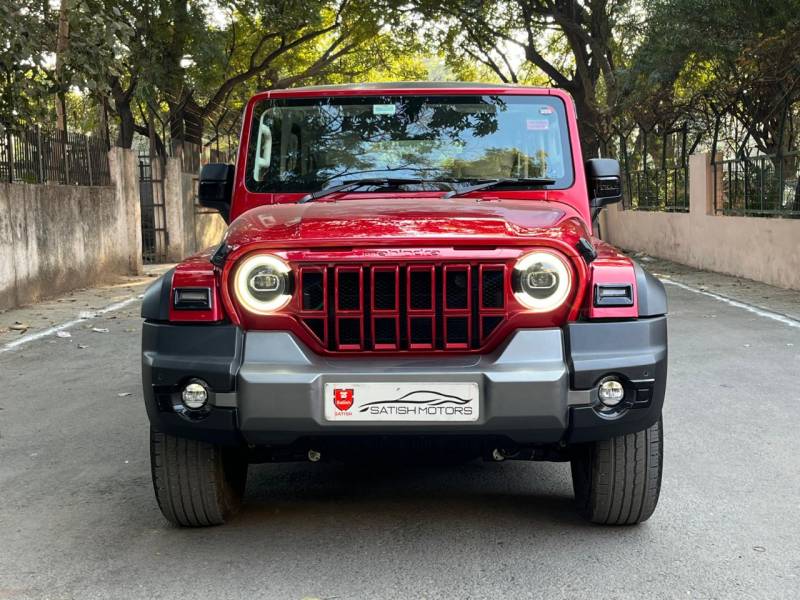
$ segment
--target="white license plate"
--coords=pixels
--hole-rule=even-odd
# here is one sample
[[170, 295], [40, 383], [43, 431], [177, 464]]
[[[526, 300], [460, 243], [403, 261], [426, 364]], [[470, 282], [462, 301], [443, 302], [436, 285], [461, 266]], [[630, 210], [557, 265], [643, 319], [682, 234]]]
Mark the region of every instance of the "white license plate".
[[362, 382], [358, 383], [326, 383], [324, 391], [324, 418], [329, 421], [413, 421], [432, 422], [475, 421], [479, 418], [480, 402], [479, 384], [475, 382], [461, 382], [445, 383], [425, 382], [411, 383]]

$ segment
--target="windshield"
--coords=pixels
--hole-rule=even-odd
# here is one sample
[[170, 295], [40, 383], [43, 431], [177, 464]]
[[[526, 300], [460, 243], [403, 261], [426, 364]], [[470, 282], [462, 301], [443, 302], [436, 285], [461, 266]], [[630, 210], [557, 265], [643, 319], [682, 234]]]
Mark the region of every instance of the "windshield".
[[246, 174], [246, 187], [253, 192], [312, 192], [361, 178], [392, 177], [469, 183], [477, 180], [515, 178], [547, 178], [555, 181], [540, 188], [563, 189], [572, 185], [573, 173], [564, 104], [560, 99], [548, 96], [435, 96], [372, 96], [265, 100], [254, 108]]

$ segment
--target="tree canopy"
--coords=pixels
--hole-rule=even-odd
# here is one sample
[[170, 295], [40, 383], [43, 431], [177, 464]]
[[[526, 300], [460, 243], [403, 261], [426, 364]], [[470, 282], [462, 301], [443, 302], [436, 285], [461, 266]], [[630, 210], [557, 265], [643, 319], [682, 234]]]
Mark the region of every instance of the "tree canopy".
[[109, 135], [110, 142], [130, 148], [137, 133], [150, 138], [159, 152], [173, 153], [189, 144], [224, 145], [236, 136], [243, 104], [254, 91], [318, 83], [420, 79], [467, 79], [558, 86], [575, 97], [586, 155], [623, 154], [633, 161], [674, 160], [699, 147], [731, 154], [752, 150], [775, 155], [797, 147], [800, 97], [800, 0], [449, 0], [304, 0], [61, 0], [60, 6], [47, 0], [18, 0], [0, 5], [0, 24], [7, 34], [0, 44], [0, 125], [7, 128], [31, 123], [54, 124], [60, 109], [72, 128]]

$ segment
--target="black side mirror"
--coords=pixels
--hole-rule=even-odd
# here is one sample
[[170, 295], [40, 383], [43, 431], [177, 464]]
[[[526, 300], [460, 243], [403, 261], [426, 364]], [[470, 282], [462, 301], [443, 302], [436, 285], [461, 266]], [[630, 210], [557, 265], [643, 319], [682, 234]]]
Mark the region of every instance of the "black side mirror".
[[595, 158], [586, 161], [585, 166], [591, 207], [593, 212], [593, 218], [606, 205], [618, 202], [622, 199], [622, 188], [619, 162], [613, 159]]
[[219, 211], [225, 222], [229, 222], [234, 174], [234, 166], [220, 163], [211, 163], [203, 166], [200, 174], [198, 194], [198, 201], [201, 206]]

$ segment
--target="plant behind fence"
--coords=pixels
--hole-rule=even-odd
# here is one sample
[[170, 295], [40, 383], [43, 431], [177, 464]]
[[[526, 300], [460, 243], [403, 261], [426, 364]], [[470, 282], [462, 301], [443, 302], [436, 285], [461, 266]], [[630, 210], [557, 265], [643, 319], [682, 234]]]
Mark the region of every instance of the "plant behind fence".
[[684, 165], [674, 167], [658, 168], [651, 168], [625, 173], [625, 188], [624, 207], [630, 210], [672, 212], [688, 212], [689, 208], [688, 175], [688, 167]]
[[800, 152], [792, 152], [779, 155], [764, 155], [713, 162], [715, 208], [717, 213], [725, 215], [800, 218]]

